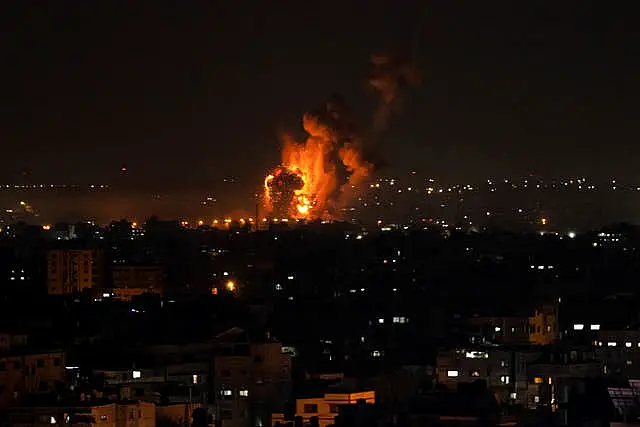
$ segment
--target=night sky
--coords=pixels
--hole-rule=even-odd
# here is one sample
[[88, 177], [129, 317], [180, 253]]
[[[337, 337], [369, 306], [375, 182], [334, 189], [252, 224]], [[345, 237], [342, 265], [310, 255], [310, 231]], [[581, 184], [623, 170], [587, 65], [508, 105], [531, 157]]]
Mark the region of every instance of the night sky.
[[351, 105], [362, 128], [370, 128], [378, 99], [367, 85], [370, 55], [390, 45], [412, 50], [423, 75], [423, 86], [403, 93], [403, 114], [394, 117], [388, 130], [373, 137], [376, 148], [388, 164], [384, 174], [405, 173], [408, 169], [454, 181], [533, 173], [548, 176], [580, 174], [602, 179], [613, 176], [640, 182], [637, 172], [640, 80], [640, 38], [634, 13], [623, 3], [532, 2], [530, 9], [519, 2], [334, 2], [258, 1], [176, 2], [51, 2], [3, 4], [0, 44], [3, 60], [1, 75], [2, 110], [0, 127], [4, 164], [0, 174], [1, 182], [36, 182], [117, 183], [121, 165], [129, 167], [128, 187], [151, 191], [188, 190], [224, 192], [223, 177], [238, 176], [240, 191], [249, 192], [259, 186], [265, 171], [279, 162], [279, 132], [299, 128], [301, 114], [322, 104], [332, 93], [342, 94]]

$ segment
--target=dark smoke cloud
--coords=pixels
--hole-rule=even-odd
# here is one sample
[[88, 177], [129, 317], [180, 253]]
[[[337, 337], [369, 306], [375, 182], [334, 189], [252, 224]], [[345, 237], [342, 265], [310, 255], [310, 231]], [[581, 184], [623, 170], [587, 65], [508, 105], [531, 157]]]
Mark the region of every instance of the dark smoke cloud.
[[371, 61], [373, 65], [373, 70], [368, 83], [380, 94], [380, 103], [374, 119], [374, 127], [377, 131], [385, 129], [389, 123], [393, 109], [397, 107], [401, 88], [408, 86], [417, 87], [421, 82], [420, 74], [412, 60], [410, 55], [397, 51], [388, 51], [371, 57]]

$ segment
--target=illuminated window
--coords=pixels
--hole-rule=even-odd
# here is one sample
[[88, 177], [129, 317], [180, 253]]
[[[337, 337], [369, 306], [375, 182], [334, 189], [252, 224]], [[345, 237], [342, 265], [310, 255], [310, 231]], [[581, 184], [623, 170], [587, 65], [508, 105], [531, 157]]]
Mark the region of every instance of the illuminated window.
[[375, 351], [372, 351], [372, 357], [377, 358], [381, 356], [381, 352], [377, 350], [373, 350]]
[[478, 370], [472, 370], [470, 376], [473, 377], [480, 377], [480, 371]]
[[225, 389], [221, 391], [221, 394], [224, 396], [231, 396], [232, 394], [232, 390], [230, 389]]
[[574, 324], [573, 327], [574, 330], [583, 330], [584, 328], [584, 324]]
[[384, 318], [379, 318], [378, 321], [379, 324], [384, 324], [385, 320]]
[[141, 371], [132, 371], [132, 378], [135, 379], [140, 379], [141, 377]]
[[615, 342], [607, 342], [607, 346], [610, 347], [616, 347], [617, 345], [617, 343]]
[[510, 382], [510, 377], [508, 376], [501, 376], [500, 379], [501, 383], [505, 384], [509, 384]]
[[447, 372], [447, 376], [450, 377], [457, 377], [459, 376], [459, 372], [456, 370], [448, 370]]
[[494, 329], [495, 332], [500, 332], [501, 330], [502, 329], [498, 326], [497, 325]]
[[239, 396], [244, 397], [248, 397], [248, 390], [244, 389], [240, 389], [242, 390], [239, 390]]
[[543, 378], [541, 377], [535, 377], [534, 379], [534, 383], [537, 384], [542, 384], [543, 382]]
[[194, 384], [198, 384], [198, 375], [194, 374], [193, 376], [192, 374], [192, 383]]
[[591, 325], [590, 326], [590, 330], [600, 330], [600, 324], [593, 324]]
[[632, 343], [630, 342], [626, 342], [625, 345], [625, 347], [630, 348], [632, 345]]
[[484, 359], [488, 358], [488, 354], [487, 352], [477, 351], [467, 351], [469, 352], [465, 352], [465, 358], [472, 359], [477, 359], [479, 358]]

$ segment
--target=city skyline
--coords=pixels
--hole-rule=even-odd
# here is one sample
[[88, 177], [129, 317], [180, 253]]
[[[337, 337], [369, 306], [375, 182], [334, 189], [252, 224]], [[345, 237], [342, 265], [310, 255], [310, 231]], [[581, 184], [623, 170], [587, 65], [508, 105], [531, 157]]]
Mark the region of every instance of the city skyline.
[[[16, 181], [25, 175], [39, 182], [96, 182], [117, 180], [124, 166], [130, 179], [149, 192], [215, 188], [225, 176], [242, 175], [241, 192], [252, 193], [279, 158], [282, 132], [301, 132], [301, 114], [311, 111], [335, 93], [341, 93], [353, 109], [360, 127], [370, 133], [378, 100], [366, 82], [370, 56], [392, 44], [411, 50], [423, 76], [422, 84], [403, 93], [402, 111], [393, 117], [386, 132], [373, 133], [369, 140], [385, 164], [379, 173], [392, 174], [412, 168], [457, 181], [516, 174], [565, 175], [584, 173], [604, 178], [614, 175], [634, 181], [637, 125], [631, 123], [638, 91], [637, 60], [629, 50], [638, 40], [623, 9], [554, 7], [544, 8], [436, 5], [411, 2], [363, 11], [352, 5], [337, 7], [329, 2], [309, 13], [295, 6], [284, 9], [259, 5], [249, 11], [230, 4], [210, 8], [191, 6], [122, 12], [109, 6], [45, 7], [11, 6], [12, 22], [35, 22], [15, 29], [15, 37], [6, 40], [8, 68], [4, 70], [3, 138], [6, 158], [12, 159], [0, 173], [1, 181]], [[332, 22], [327, 34], [325, 22]]]

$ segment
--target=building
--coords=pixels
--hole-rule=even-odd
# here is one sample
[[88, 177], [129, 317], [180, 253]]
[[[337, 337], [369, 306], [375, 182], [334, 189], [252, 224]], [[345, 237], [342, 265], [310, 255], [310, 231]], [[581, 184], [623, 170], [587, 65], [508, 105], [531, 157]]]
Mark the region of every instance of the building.
[[593, 342], [597, 360], [601, 362], [604, 375], [618, 377], [624, 379], [635, 379], [640, 378], [640, 331], [636, 330], [598, 330], [593, 333], [595, 336]]
[[102, 255], [101, 251], [88, 249], [75, 250], [63, 249], [58, 250], [52, 250], [47, 253], [47, 285], [49, 294], [71, 294], [98, 287], [101, 285]]
[[[335, 416], [338, 416], [340, 407], [344, 405], [354, 405], [358, 403], [375, 404], [375, 391], [360, 391], [362, 392], [326, 393], [321, 397], [315, 397], [296, 399], [295, 404], [295, 417], [302, 417], [302, 421], [306, 424], [311, 423], [312, 417], [317, 417], [319, 427], [326, 427], [334, 423]], [[295, 420], [287, 420], [284, 413], [273, 413], [271, 417], [271, 426]]]
[[267, 334], [260, 343], [249, 339], [247, 332], [240, 328], [233, 328], [217, 336], [216, 341], [216, 355], [214, 361], [214, 387], [217, 416], [222, 422], [222, 427], [240, 427], [269, 424], [269, 418], [276, 408], [281, 409], [289, 397], [291, 388], [291, 355], [284, 351], [281, 343], [271, 339]]
[[529, 342], [533, 345], [549, 345], [554, 343], [558, 337], [558, 319], [556, 306], [545, 306], [539, 309], [536, 309], [533, 315], [529, 317]]
[[468, 322], [471, 334], [471, 342], [481, 344], [522, 345], [550, 345], [557, 339], [558, 332], [556, 308], [552, 306], [545, 306], [535, 310], [532, 315], [493, 316], [489, 317], [478, 316], [470, 318]]
[[132, 297], [140, 295], [144, 293], [151, 293], [159, 295], [163, 295], [164, 279], [164, 274], [162, 269], [157, 266], [114, 266], [112, 269], [112, 276], [113, 292], [114, 296], [122, 300], [131, 300]]
[[191, 425], [190, 421], [193, 416], [193, 411], [203, 406], [199, 404], [187, 403], [172, 403], [170, 404], [161, 405], [156, 407], [156, 419], [169, 421], [178, 426]]
[[59, 351], [48, 352], [17, 354], [0, 356], [0, 408], [17, 403], [25, 394], [47, 393], [55, 390], [65, 379], [64, 353]]
[[458, 348], [439, 351], [436, 360], [436, 376], [438, 383], [445, 385], [448, 389], [457, 389], [460, 384], [472, 383], [480, 380], [486, 383], [487, 388], [494, 392], [502, 402], [522, 403], [528, 400], [528, 388], [527, 365], [538, 358], [542, 352], [533, 350], [484, 347], [482, 348]]
[[107, 401], [93, 402], [88, 399], [76, 405], [63, 405], [65, 404], [46, 406], [25, 406], [12, 408], [6, 413], [9, 424], [18, 427], [51, 427], [61, 425], [113, 427], [155, 427], [156, 421], [155, 405], [151, 403], [131, 401], [123, 401], [113, 402]]
[[530, 408], [541, 406], [550, 407], [555, 410], [560, 409], [568, 403], [570, 392], [574, 389], [580, 389], [587, 379], [601, 377], [603, 369], [602, 363], [596, 359], [595, 349], [591, 346], [560, 346], [550, 347], [537, 361], [527, 364], [527, 375], [529, 383], [529, 394], [526, 406]]

